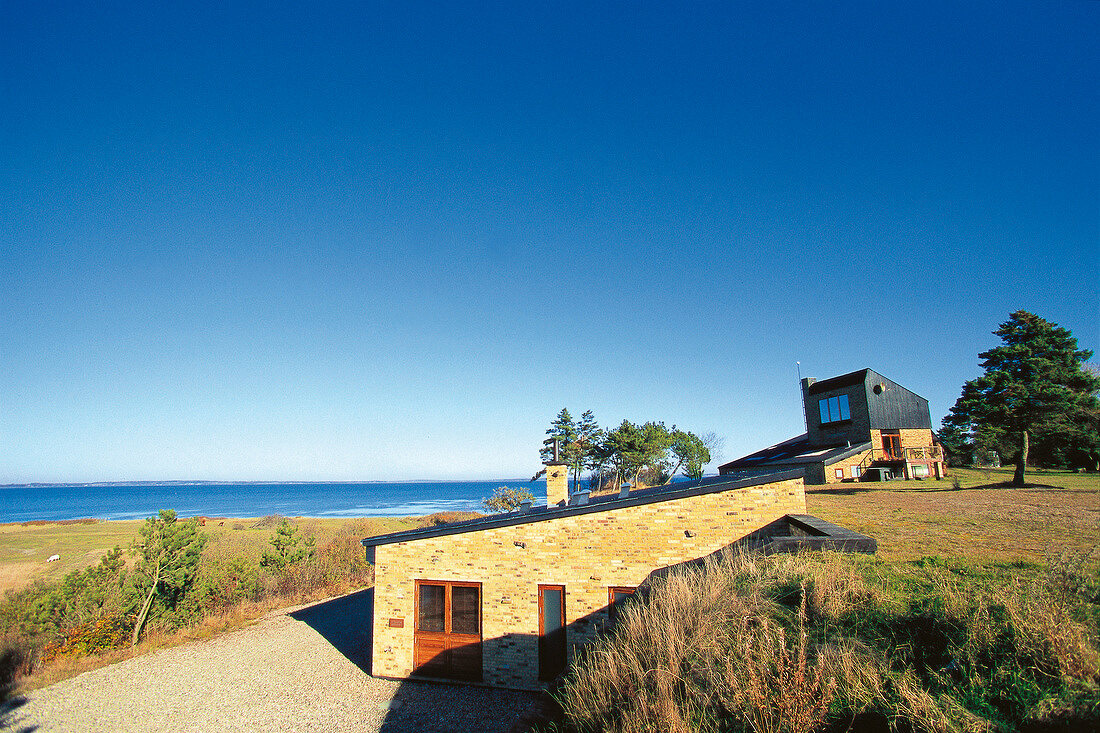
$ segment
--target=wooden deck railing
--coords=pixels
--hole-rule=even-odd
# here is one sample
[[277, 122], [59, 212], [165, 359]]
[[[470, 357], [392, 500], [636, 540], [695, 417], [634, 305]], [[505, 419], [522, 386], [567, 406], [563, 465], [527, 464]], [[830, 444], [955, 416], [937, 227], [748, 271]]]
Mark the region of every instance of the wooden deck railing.
[[860, 464], [861, 472], [876, 462], [911, 462], [940, 461], [944, 460], [942, 448], [936, 444], [932, 446], [911, 447], [903, 449], [899, 452], [892, 452], [879, 448], [872, 448]]

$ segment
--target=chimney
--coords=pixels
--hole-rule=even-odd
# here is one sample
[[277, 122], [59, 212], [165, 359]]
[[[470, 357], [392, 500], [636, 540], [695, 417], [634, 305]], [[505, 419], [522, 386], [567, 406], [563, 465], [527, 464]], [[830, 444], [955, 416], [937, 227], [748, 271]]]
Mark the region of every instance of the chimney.
[[547, 506], [551, 508], [566, 505], [568, 498], [567, 478], [568, 474], [568, 465], [561, 462], [553, 463], [547, 463], [546, 477], [547, 489]]
[[557, 506], [565, 506], [568, 502], [568, 464], [559, 458], [557, 440], [554, 440], [554, 458], [546, 464], [547, 504], [548, 508], [553, 508]]

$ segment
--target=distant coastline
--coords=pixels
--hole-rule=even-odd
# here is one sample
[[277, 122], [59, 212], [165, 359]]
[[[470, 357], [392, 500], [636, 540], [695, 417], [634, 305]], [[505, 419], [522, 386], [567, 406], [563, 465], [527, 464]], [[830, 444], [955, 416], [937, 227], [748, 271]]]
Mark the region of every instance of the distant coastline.
[[275, 515], [313, 517], [376, 517], [421, 516], [444, 511], [478, 511], [497, 486], [527, 489], [537, 498], [545, 498], [545, 482], [526, 479], [495, 479], [476, 481], [355, 481], [333, 482], [256, 481], [238, 482], [201, 481], [42, 483], [2, 486], [0, 492], [0, 523], [91, 518], [102, 520], [143, 519], [162, 509], [175, 509], [180, 516], [249, 517]]
[[409, 479], [388, 481], [384, 480], [344, 480], [334, 481], [274, 480], [169, 480], [76, 482], [41, 482], [0, 484], [0, 489], [15, 488], [82, 487], [173, 486], [230, 485], [358, 485], [383, 484], [431, 484], [495, 482], [510, 483], [530, 481], [522, 478], [466, 479]]

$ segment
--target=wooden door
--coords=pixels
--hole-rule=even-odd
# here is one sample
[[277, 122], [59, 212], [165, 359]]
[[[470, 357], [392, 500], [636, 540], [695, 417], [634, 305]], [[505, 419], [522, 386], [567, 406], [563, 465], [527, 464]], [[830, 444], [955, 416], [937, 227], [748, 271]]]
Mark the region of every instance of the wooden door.
[[882, 444], [883, 452], [888, 460], [900, 460], [902, 456], [900, 433], [897, 431], [882, 431]]
[[564, 670], [566, 664], [565, 589], [560, 585], [541, 585], [538, 588], [539, 598], [539, 680], [552, 680]]
[[414, 631], [414, 675], [476, 681], [481, 679], [482, 668], [480, 584], [436, 581], [416, 581], [416, 627]]

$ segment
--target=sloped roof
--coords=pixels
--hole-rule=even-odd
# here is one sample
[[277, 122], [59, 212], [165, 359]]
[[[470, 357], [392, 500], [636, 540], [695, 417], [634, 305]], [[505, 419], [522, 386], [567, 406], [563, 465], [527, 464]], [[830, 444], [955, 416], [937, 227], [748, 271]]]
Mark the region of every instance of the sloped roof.
[[873, 370], [866, 368], [849, 373], [829, 378], [821, 381], [815, 382], [808, 387], [807, 394], [812, 395], [838, 388], [864, 383], [866, 380], [867, 374]]
[[591, 498], [587, 504], [571, 504], [560, 507], [535, 506], [527, 510], [491, 515], [461, 522], [409, 530], [361, 539], [362, 546], [369, 547], [525, 524], [648, 504], [728, 491], [768, 483], [804, 477], [801, 470], [787, 470], [740, 479], [725, 479], [683, 482], [633, 491], [625, 498], [619, 498], [618, 493]]
[[822, 463], [828, 465], [870, 449], [872, 444], [868, 442], [851, 445], [846, 444], [830, 446], [811, 445], [806, 433], [722, 465], [718, 470], [766, 468], [775, 465]]

